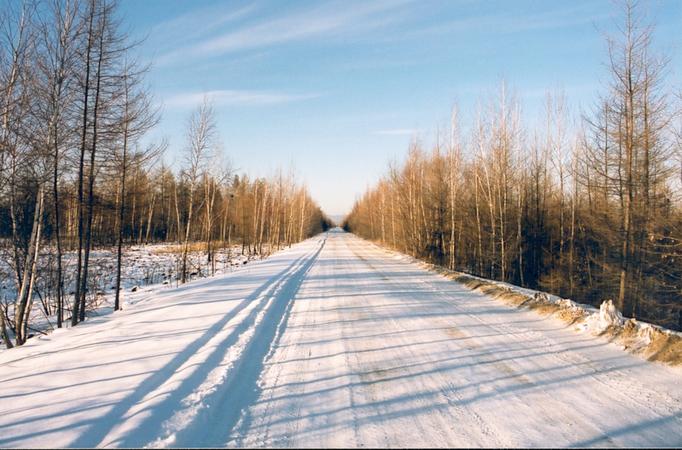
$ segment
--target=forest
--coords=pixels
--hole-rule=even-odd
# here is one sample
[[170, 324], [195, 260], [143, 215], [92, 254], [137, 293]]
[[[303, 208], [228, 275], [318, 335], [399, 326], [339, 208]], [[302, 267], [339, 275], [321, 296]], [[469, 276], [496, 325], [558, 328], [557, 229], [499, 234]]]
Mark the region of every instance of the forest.
[[418, 138], [413, 141], [404, 162], [390, 164], [387, 173], [356, 202], [344, 225], [347, 230], [439, 266], [551, 293], [595, 306], [611, 298], [622, 314], [682, 331], [682, 131], [680, 86], [673, 86], [665, 53], [659, 51], [654, 40], [655, 29], [637, 2], [623, 2], [616, 35], [607, 36], [605, 66], [608, 78], [592, 108], [579, 114], [569, 109], [564, 93], [547, 93], [542, 119], [530, 127], [512, 90], [503, 84], [497, 94], [480, 102], [481, 106], [470, 118], [473, 125], [464, 134], [460, 112], [454, 107], [448, 132], [440, 133], [432, 146], [425, 146]]
[[[108, 0], [39, 0], [3, 3], [0, 20], [0, 262], [8, 275], [0, 290], [0, 334], [7, 347], [24, 344], [30, 335], [31, 312], [37, 297], [46, 311], [55, 313], [55, 327], [74, 326], [85, 319], [94, 290], [91, 256], [97, 248], [117, 248], [115, 309], [120, 309], [121, 273], [126, 245], [164, 242], [177, 244], [179, 268], [173, 276], [182, 284], [189, 278], [188, 255], [194, 243], [201, 242], [209, 268], [216, 250], [238, 244], [243, 254], [262, 255], [304, 239], [329, 227], [330, 222], [292, 170], [261, 179], [237, 173], [226, 157], [217, 128], [218, 118], [208, 97], [187, 119], [184, 144], [173, 168], [163, 161], [168, 141], [150, 142], [144, 137], [159, 122], [161, 111], [152, 97], [146, 79], [149, 67], [138, 62], [135, 55], [139, 43], [126, 34], [116, 2]], [[74, 255], [75, 267], [64, 265], [66, 254]]]

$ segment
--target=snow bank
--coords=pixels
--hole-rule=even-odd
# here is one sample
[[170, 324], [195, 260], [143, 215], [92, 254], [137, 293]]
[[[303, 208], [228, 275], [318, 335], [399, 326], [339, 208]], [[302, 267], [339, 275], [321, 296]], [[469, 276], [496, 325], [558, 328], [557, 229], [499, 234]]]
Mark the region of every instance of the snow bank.
[[[512, 304], [517, 307], [526, 307], [548, 315], [554, 315], [570, 325], [574, 325], [577, 331], [588, 332], [594, 335], [607, 336], [621, 345], [623, 349], [652, 361], [658, 361], [673, 365], [682, 365], [682, 333], [677, 332], [632, 318], [626, 320], [610, 299], [603, 302], [599, 309], [546, 293], [523, 288], [506, 283], [488, 280], [457, 272], [447, 271], [446, 276], [478, 291]], [[442, 273], [445, 269], [436, 269]]]
[[623, 316], [617, 309], [610, 299], [603, 302], [600, 307], [598, 314], [593, 314], [589, 315], [586, 321], [588, 325], [588, 329], [592, 330], [598, 333], [602, 333], [608, 331], [612, 326], [617, 328], [622, 326], [624, 322]]
[[610, 299], [604, 301], [598, 309], [550, 294], [523, 288], [506, 283], [489, 280], [428, 265], [430, 269], [437, 270], [450, 278], [478, 291], [512, 304], [517, 307], [529, 308], [545, 314], [552, 315], [575, 327], [577, 331], [588, 332], [594, 335], [609, 337], [613, 341], [619, 343], [623, 349], [652, 361], [658, 361], [675, 366], [682, 365], [682, 334], [668, 329], [632, 318], [626, 320]]

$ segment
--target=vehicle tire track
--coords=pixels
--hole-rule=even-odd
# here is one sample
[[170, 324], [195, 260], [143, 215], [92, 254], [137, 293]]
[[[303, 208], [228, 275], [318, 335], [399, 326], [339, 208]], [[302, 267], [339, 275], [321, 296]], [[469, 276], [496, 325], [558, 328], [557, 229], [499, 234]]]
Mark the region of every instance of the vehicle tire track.
[[259, 383], [266, 361], [272, 354], [285, 328], [293, 300], [307, 273], [313, 265], [324, 246], [326, 239], [323, 239], [313, 253], [294, 271], [281, 278], [271, 291], [267, 306], [261, 312], [252, 325], [253, 333], [241, 352], [229, 375], [222, 384], [203, 401], [204, 405], [192, 422], [175, 433], [172, 446], [223, 446], [228, 442], [234, 442], [240, 447], [243, 431], [250, 423], [248, 409], [258, 398], [261, 392]]

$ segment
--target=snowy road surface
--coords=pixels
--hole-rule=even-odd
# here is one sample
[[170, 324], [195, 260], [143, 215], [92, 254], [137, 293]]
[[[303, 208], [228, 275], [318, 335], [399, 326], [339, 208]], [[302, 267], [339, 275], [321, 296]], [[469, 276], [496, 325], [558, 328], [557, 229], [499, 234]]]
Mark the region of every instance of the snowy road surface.
[[0, 355], [0, 446], [324, 446], [682, 446], [682, 373], [677, 369], [640, 360], [601, 338], [578, 332], [558, 320], [508, 307], [348, 234], [332, 230], [234, 274], [196, 282], [153, 296], [113, 316], [95, 319]]

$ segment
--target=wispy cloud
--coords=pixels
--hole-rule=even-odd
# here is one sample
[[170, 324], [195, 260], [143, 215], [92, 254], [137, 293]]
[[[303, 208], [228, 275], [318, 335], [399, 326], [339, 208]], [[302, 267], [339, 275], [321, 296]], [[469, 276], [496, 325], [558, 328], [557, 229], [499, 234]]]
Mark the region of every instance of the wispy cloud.
[[[276, 16], [253, 22], [225, 33], [209, 36], [161, 55], [157, 60], [157, 64], [166, 64], [174, 62], [184, 57], [209, 57], [244, 50], [273, 46], [308, 39], [318, 39], [337, 36], [351, 36], [385, 27], [404, 17], [404, 12], [399, 8], [415, 0], [382, 0], [377, 2], [357, 4], [350, 8], [345, 1], [334, 1], [320, 4], [313, 8], [296, 10], [281, 16]], [[397, 13], [393, 16], [389, 13]]]
[[374, 131], [372, 134], [376, 135], [395, 136], [413, 136], [419, 134], [422, 130], [418, 129], [408, 128], [401, 128], [399, 129], [387, 129]]
[[257, 106], [281, 104], [311, 99], [319, 97], [319, 94], [295, 94], [266, 91], [234, 90], [214, 90], [203, 92], [189, 92], [176, 94], [165, 99], [164, 103], [167, 107], [176, 108], [191, 108], [201, 103], [205, 97], [212, 101], [216, 106], [236, 105], [241, 106]]
[[254, 3], [235, 9], [229, 10], [225, 10], [225, 5], [221, 2], [218, 7], [212, 6], [202, 8], [190, 11], [163, 22], [157, 24], [152, 27], [149, 34], [152, 37], [167, 44], [180, 38], [186, 41], [196, 39], [216, 31], [220, 28], [231, 23], [249, 16], [252, 12], [257, 11], [257, 5]]
[[531, 14], [519, 15], [514, 15], [503, 13], [465, 17], [447, 21], [424, 28], [415, 32], [416, 35], [431, 34], [445, 34], [466, 32], [503, 33], [518, 33], [541, 30], [559, 29], [569, 27], [595, 23], [610, 17], [606, 14], [596, 14], [589, 5], [571, 6], [564, 8], [547, 11], [539, 11]]

